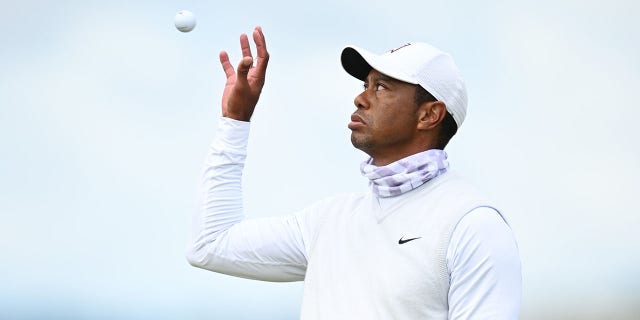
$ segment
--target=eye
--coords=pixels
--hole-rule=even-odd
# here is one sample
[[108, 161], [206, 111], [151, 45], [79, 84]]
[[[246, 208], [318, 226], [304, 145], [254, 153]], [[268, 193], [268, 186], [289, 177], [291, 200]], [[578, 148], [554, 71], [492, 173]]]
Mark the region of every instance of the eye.
[[[375, 83], [374, 90], [375, 91], [385, 90], [387, 89], [385, 85], [381, 83]], [[366, 90], [370, 87], [368, 83], [364, 83], [363, 86], [363, 90]]]

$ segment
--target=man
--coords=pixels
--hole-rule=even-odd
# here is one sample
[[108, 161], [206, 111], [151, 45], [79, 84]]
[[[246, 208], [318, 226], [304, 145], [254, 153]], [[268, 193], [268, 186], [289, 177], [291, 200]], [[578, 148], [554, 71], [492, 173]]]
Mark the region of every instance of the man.
[[222, 100], [222, 115], [216, 137], [210, 148], [203, 176], [203, 211], [195, 217], [196, 230], [186, 258], [194, 266], [235, 276], [270, 281], [305, 281], [301, 319], [514, 319], [518, 318], [521, 296], [520, 265], [516, 242], [509, 227], [498, 210], [468, 183], [449, 172], [444, 147], [463, 121], [466, 113], [466, 90], [459, 72], [450, 56], [427, 44], [410, 43], [379, 56], [355, 47], [344, 48], [341, 58], [343, 66], [348, 73], [364, 82], [364, 91], [355, 98], [355, 110], [348, 125], [353, 145], [371, 156], [361, 166], [361, 171], [370, 181], [371, 191], [364, 194], [342, 195], [320, 201], [293, 215], [267, 219], [244, 219], [242, 210], [241, 179], [246, 150], [250, 120], [263, 86], [269, 56], [261, 28], [257, 26], [253, 33], [257, 51], [257, 62], [254, 68], [248, 37], [243, 34], [240, 39], [243, 57], [235, 72], [225, 51], [219, 55], [227, 79]]

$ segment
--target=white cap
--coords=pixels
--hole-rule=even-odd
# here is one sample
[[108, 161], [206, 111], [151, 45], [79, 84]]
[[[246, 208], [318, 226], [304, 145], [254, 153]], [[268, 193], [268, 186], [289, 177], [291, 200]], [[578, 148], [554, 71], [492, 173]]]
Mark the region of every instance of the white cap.
[[436, 99], [445, 103], [447, 110], [453, 117], [459, 129], [464, 120], [467, 108], [467, 95], [465, 83], [459, 70], [451, 56], [426, 43], [412, 42], [378, 56], [366, 50], [353, 46], [344, 48], [341, 55], [341, 62], [344, 69], [351, 75], [358, 79], [364, 81], [372, 69], [395, 79], [409, 83], [419, 85], [433, 95]]

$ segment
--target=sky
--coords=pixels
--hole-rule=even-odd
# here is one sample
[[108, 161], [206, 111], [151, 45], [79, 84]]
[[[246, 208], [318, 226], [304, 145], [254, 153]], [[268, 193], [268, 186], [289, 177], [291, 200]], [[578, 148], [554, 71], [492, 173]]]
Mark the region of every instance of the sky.
[[[268, 1], [135, 1], [42, 1], [0, 2], [4, 15], [0, 23], [0, 146], [0, 319], [253, 319], [258, 318], [297, 319], [302, 295], [302, 283], [270, 283], [234, 278], [190, 267], [184, 258], [192, 215], [198, 211], [198, 184], [205, 153], [215, 133], [224, 78], [217, 52], [226, 49], [235, 65], [240, 58], [239, 35], [261, 25], [271, 54], [266, 84], [253, 118], [244, 181], [245, 209], [249, 218], [290, 214], [317, 200], [338, 193], [367, 190], [367, 183], [358, 170], [366, 155], [351, 146], [347, 124], [362, 84], [342, 71], [338, 58], [343, 46], [356, 45], [380, 53], [410, 41], [424, 41], [452, 54], [466, 79], [470, 105], [465, 123], [447, 148], [451, 168], [484, 190], [506, 214], [518, 240], [523, 269], [523, 319], [633, 319], [640, 311], [640, 213], [634, 201], [640, 189], [639, 112], [636, 93], [640, 83], [639, 5], [633, 1], [448, 1], [329, 1], [320, 2]], [[173, 16], [181, 9], [192, 10], [199, 21], [194, 31], [182, 34], [173, 27]]]

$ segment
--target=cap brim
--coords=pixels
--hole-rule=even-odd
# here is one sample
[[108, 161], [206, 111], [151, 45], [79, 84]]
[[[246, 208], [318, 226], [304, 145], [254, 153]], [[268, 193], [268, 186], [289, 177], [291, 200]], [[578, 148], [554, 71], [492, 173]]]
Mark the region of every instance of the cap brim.
[[346, 72], [352, 76], [360, 80], [364, 81], [372, 69], [372, 67], [363, 56], [360, 52], [362, 52], [371, 58], [372, 54], [363, 49], [355, 47], [347, 47], [342, 50], [341, 56], [341, 63]]

